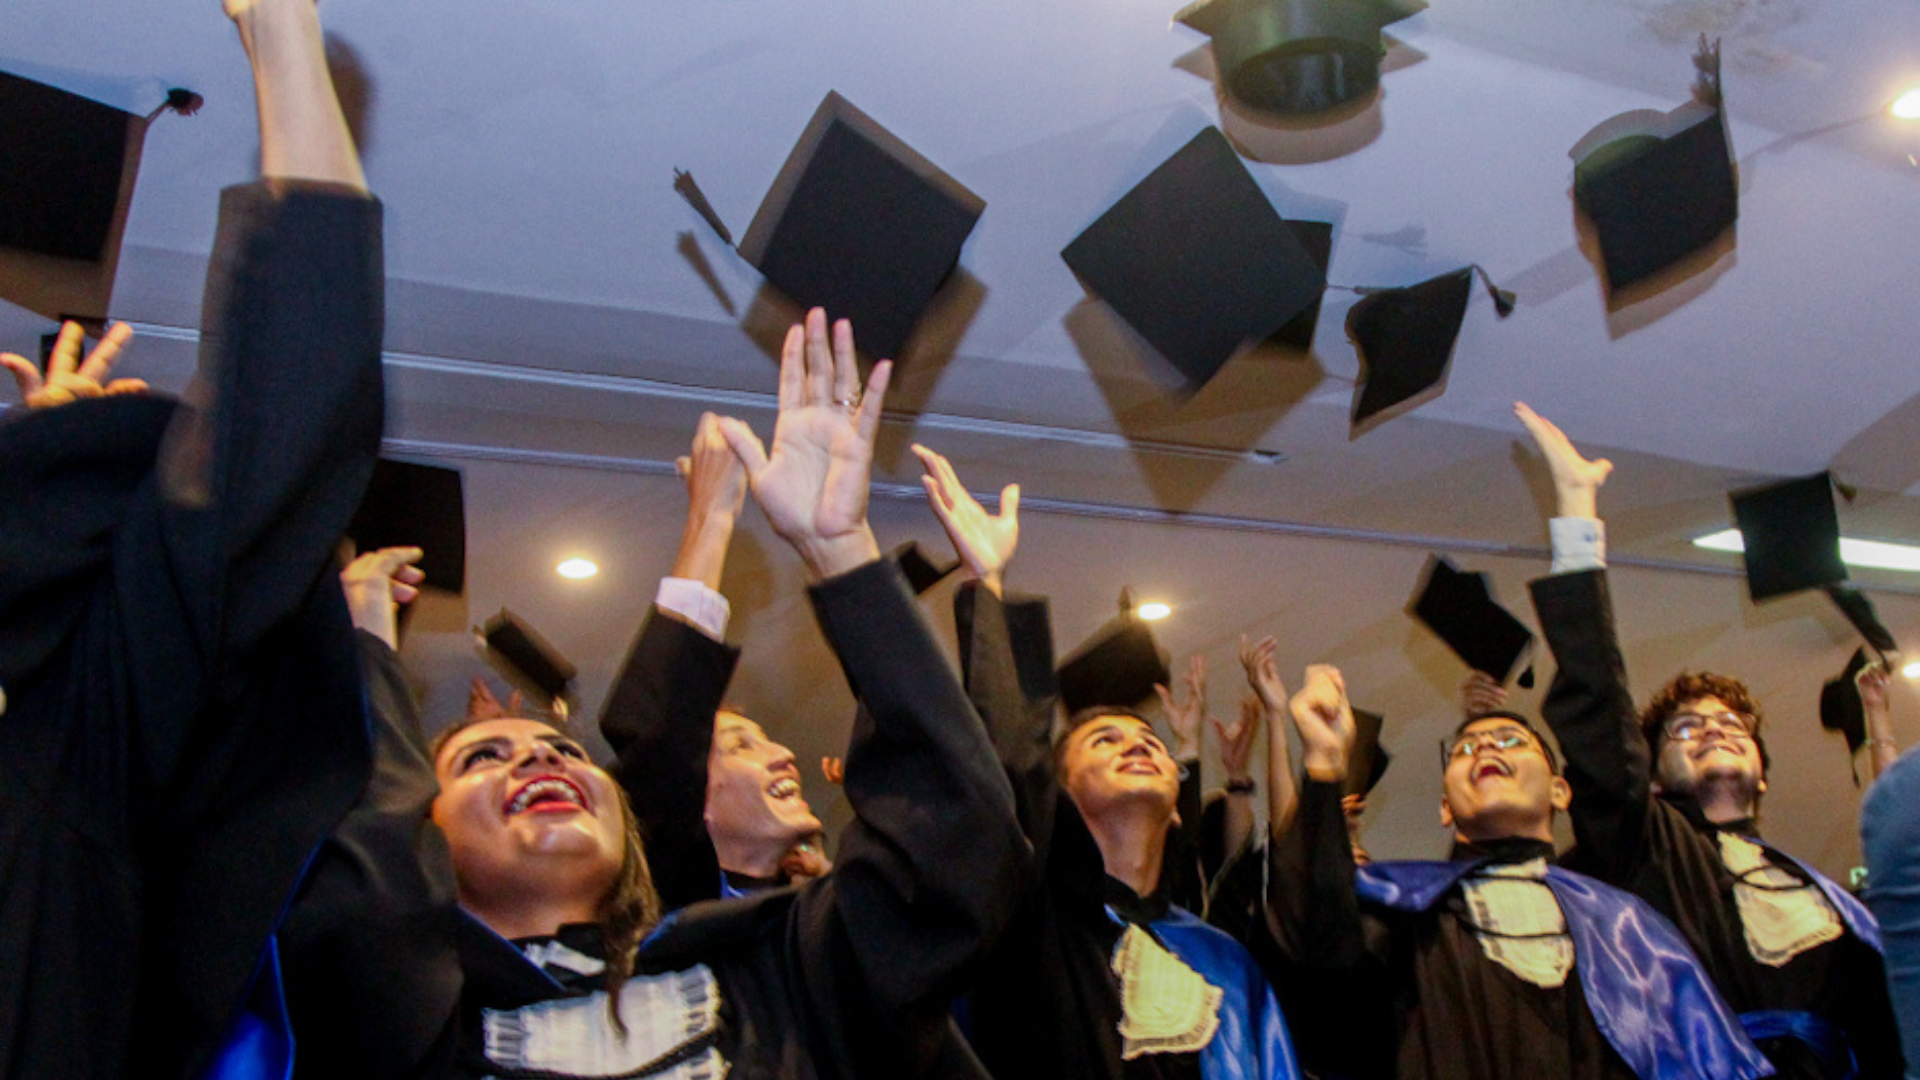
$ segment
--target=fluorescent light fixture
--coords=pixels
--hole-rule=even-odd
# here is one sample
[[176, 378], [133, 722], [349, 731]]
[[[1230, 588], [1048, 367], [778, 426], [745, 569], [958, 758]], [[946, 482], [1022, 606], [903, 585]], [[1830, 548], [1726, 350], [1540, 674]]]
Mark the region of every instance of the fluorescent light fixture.
[[1135, 614], [1143, 620], [1152, 621], [1163, 619], [1170, 615], [1172, 610], [1171, 606], [1163, 602], [1154, 601], [1141, 604], [1135, 609]]
[[566, 578], [577, 580], [589, 578], [596, 575], [599, 571], [598, 565], [591, 560], [583, 557], [573, 557], [563, 561], [556, 566], [556, 572]]
[[[1840, 555], [1843, 562], [1851, 567], [1920, 572], [1920, 547], [1909, 545], [1842, 537], [1839, 542]], [[1737, 529], [1728, 529], [1697, 538], [1691, 542], [1696, 546], [1712, 550], [1739, 553], [1744, 551], [1743, 537]]]
[[1920, 119], [1920, 88], [1915, 88], [1907, 91], [1898, 96], [1889, 107], [1890, 114], [1897, 118], [1909, 120]]

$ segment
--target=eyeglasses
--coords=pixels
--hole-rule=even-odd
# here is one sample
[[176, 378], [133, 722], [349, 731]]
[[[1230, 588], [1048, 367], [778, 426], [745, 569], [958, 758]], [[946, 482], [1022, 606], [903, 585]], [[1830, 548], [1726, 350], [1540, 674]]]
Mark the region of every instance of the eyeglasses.
[[1442, 745], [1443, 764], [1456, 759], [1471, 759], [1484, 749], [1510, 750], [1521, 749], [1540, 750], [1539, 744], [1529, 732], [1519, 726], [1505, 726], [1486, 730], [1463, 734]]
[[1703, 738], [1710, 729], [1736, 740], [1745, 740], [1753, 738], [1757, 722], [1752, 714], [1724, 710], [1718, 712], [1697, 714], [1689, 713], [1677, 714], [1669, 719], [1664, 728], [1667, 738], [1679, 742], [1691, 742]]

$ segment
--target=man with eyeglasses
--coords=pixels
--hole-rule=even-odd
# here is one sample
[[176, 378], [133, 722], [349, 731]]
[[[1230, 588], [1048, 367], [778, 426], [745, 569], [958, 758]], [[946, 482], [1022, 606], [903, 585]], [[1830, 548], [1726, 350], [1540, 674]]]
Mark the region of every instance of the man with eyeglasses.
[[1374, 862], [1355, 871], [1340, 800], [1356, 730], [1339, 671], [1317, 664], [1288, 705], [1301, 742], [1303, 770], [1296, 813], [1274, 826], [1267, 897], [1267, 939], [1257, 943], [1297, 1034], [1304, 1064], [1322, 1075], [1412, 1080], [1733, 1078], [1766, 1075], [1765, 1063], [1678, 934], [1639, 898], [1554, 865], [1553, 819], [1571, 797], [1548, 746], [1520, 713], [1494, 712], [1467, 719], [1442, 746], [1443, 783], [1439, 817], [1454, 837], [1448, 861]]
[[1613, 466], [1583, 458], [1559, 429], [1519, 403], [1515, 411], [1539, 445], [1553, 476], [1560, 515], [1551, 521], [1555, 572], [1532, 583], [1535, 606], [1559, 667], [1543, 710], [1568, 758], [1567, 776], [1574, 793], [1572, 818], [1582, 869], [1643, 897], [1676, 923], [1782, 1078], [1899, 1077], [1901, 1056], [1885, 983], [1878, 928], [1868, 911], [1835, 883], [1761, 841], [1755, 823], [1769, 765], [1757, 706], [1738, 679], [1688, 672], [1674, 679], [1636, 713], [1612, 621], [1596, 495]]

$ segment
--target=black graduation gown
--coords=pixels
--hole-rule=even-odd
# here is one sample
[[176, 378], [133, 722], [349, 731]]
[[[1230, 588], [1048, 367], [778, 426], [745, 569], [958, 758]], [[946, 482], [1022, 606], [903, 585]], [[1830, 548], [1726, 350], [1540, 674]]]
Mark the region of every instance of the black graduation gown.
[[[811, 594], [822, 625], [866, 711], [852, 734], [845, 789], [857, 817], [844, 835], [835, 872], [808, 885], [684, 908], [644, 944], [636, 970], [651, 974], [707, 964], [720, 985], [723, 1004], [720, 1048], [736, 1080], [773, 1077], [985, 1076], [947, 1018], [949, 1002], [964, 972], [1008, 917], [1008, 899], [1026, 890], [1032, 857], [1015, 819], [1012, 796], [979, 722], [951, 675], [896, 568], [877, 563], [813, 587]], [[398, 1068], [399, 1075], [484, 1075], [478, 1021], [482, 1009], [514, 1009], [579, 994], [586, 987], [555, 980], [508, 943], [462, 913], [444, 908], [450, 918], [389, 964], [369, 963], [328, 989], [354, 995], [365, 984], [415, 1007], [385, 1022], [403, 1031], [439, 1033], [413, 1044], [428, 1056]], [[375, 1054], [396, 1044], [393, 1031], [363, 1031], [358, 1051]], [[458, 1004], [449, 1008], [440, 980], [451, 971]], [[419, 820], [387, 822], [400, 837]], [[397, 662], [382, 645], [373, 658], [390, 667]], [[407, 917], [406, 902], [394, 902], [395, 917]]]
[[329, 558], [361, 495], [378, 449], [382, 420], [380, 207], [368, 198], [308, 189], [276, 198], [259, 186], [228, 190], [209, 277], [199, 378], [189, 406], [147, 396], [93, 400], [9, 419], [0, 429], [0, 731], [10, 750], [0, 761], [0, 1078], [104, 1078], [184, 1075], [203, 1060], [234, 1015], [307, 856], [360, 790], [369, 755], [345, 607]]
[[[1329, 1076], [1430, 1080], [1630, 1080], [1634, 1075], [1596, 1026], [1575, 972], [1560, 987], [1543, 988], [1521, 979], [1485, 956], [1456, 893], [1429, 911], [1411, 913], [1361, 905], [1354, 894], [1352, 854], [1341, 805], [1341, 785], [1303, 779], [1298, 816], [1289, 832], [1271, 840], [1267, 921], [1273, 948], [1253, 950], [1257, 957], [1277, 959], [1286, 969], [1271, 972], [1307, 1069]], [[1482, 847], [1457, 845], [1451, 857], [1518, 862], [1554, 854], [1546, 842], [1519, 840]]]
[[665, 911], [720, 897], [721, 870], [703, 821], [713, 722], [739, 658], [740, 651], [655, 608], [646, 618], [601, 713], [600, 730], [617, 756], [617, 769], [641, 826], [656, 887]]
[[[1901, 1075], [1901, 1058], [1881, 957], [1850, 933], [1800, 954], [1779, 968], [1760, 963], [1750, 953], [1734, 893], [1734, 878], [1721, 859], [1717, 832], [1691, 800], [1656, 798], [1651, 792], [1652, 761], [1627, 684], [1603, 570], [1551, 575], [1532, 582], [1533, 599], [1558, 667], [1543, 710], [1567, 759], [1566, 775], [1574, 791], [1572, 814], [1581, 871], [1641, 896], [1677, 925], [1734, 1011], [1809, 1010], [1840, 1026], [1854, 1046], [1863, 1078], [1892, 1078]], [[1760, 1043], [1783, 1078], [1815, 1078], [1832, 1076], [1804, 1046], [1785, 1039]], [[1751, 830], [1747, 821], [1726, 826], [1734, 831]]]

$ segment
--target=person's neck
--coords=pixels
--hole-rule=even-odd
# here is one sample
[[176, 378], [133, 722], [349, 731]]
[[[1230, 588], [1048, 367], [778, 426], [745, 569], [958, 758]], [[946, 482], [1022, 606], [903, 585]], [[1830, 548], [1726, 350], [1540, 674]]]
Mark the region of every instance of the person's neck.
[[1105, 872], [1143, 897], [1153, 893], [1158, 886], [1162, 872], [1169, 816], [1156, 808], [1135, 805], [1116, 808], [1096, 819], [1087, 818], [1087, 825], [1102, 855]]
[[779, 876], [781, 860], [801, 838], [772, 839], [758, 838], [749, 839], [731, 838], [710, 834], [719, 866], [725, 871], [750, 878], [769, 879]]
[[463, 894], [460, 902], [473, 916], [502, 937], [511, 940], [554, 935], [563, 925], [596, 922], [599, 918], [597, 900], [562, 900], [543, 898], [481, 898]]
[[1756, 817], [1756, 798], [1750, 784], [1739, 778], [1710, 778], [1702, 781], [1693, 795], [1702, 815], [1713, 824], [1725, 824]]

